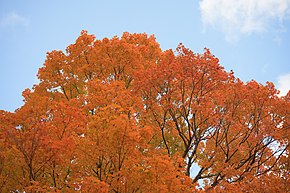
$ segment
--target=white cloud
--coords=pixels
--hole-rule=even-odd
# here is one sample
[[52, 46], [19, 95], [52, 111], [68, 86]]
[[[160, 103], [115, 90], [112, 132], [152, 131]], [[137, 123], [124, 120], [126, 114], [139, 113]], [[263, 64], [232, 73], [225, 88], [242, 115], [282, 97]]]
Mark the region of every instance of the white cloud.
[[280, 90], [280, 96], [285, 96], [288, 92], [290, 89], [290, 73], [288, 74], [282, 75], [278, 77], [278, 90]]
[[0, 27], [15, 27], [20, 26], [27, 27], [29, 25], [29, 21], [26, 17], [22, 16], [19, 14], [15, 12], [11, 12], [7, 14], [2, 17], [0, 21]]
[[239, 39], [239, 36], [243, 34], [250, 34], [254, 32], [256, 33], [268, 31], [270, 27], [272, 21], [278, 22], [278, 27], [283, 28], [283, 23], [285, 19], [289, 19], [290, 13], [290, 0], [200, 0], [200, 9], [201, 13], [202, 21], [205, 27], [208, 26], [216, 28], [224, 32], [227, 40], [231, 42]]

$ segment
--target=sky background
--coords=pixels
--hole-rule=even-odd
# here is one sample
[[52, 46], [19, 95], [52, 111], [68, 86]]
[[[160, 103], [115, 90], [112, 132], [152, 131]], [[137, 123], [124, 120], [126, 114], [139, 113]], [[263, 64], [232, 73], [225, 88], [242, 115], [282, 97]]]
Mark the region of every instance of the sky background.
[[253, 79], [263, 84], [268, 81], [273, 82], [284, 96], [290, 87], [290, 0], [148, 0], [106, 0], [84, 1], [62, 0], [39, 1], [25, 0], [0, 0], [0, 110], [13, 111], [23, 105], [21, 93], [24, 89], [30, 88], [38, 82], [36, 75], [46, 58], [46, 52], [54, 50], [64, 50], [69, 45], [73, 43], [80, 34], [81, 30], [87, 30], [90, 34], [94, 34], [98, 40], [106, 37], [121, 36], [123, 32], [154, 34], [162, 49], [175, 49], [180, 42], [195, 52], [202, 53], [205, 47], [209, 48], [214, 55], [220, 59], [220, 63], [227, 70], [233, 70], [236, 76], [244, 81], [249, 81]]

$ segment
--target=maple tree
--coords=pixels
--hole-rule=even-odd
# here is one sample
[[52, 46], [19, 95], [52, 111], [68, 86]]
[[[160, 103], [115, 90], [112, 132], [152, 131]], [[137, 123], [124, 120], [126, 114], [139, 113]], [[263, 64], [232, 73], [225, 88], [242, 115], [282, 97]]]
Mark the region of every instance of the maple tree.
[[206, 49], [203, 54], [196, 54], [180, 44], [175, 51], [171, 50], [162, 51], [154, 36], [124, 33], [122, 37], [105, 38], [97, 41], [94, 36], [83, 30], [75, 43], [68, 46], [65, 52], [56, 50], [48, 53], [43, 67], [39, 69], [38, 77], [41, 83], [23, 92], [24, 105], [14, 112], [0, 111], [0, 192], [159, 192], [289, 192], [289, 152], [290, 128], [289, 124], [290, 94], [280, 98], [272, 82], [265, 85], [252, 81], [246, 83], [235, 77], [233, 72], [228, 72], [219, 64], [219, 60]]

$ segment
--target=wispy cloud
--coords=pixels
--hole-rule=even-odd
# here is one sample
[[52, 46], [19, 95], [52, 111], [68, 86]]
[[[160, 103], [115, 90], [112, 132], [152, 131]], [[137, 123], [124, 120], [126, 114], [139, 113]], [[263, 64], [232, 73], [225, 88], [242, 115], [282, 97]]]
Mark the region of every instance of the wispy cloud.
[[29, 19], [15, 12], [10, 12], [3, 16], [2, 17], [0, 20], [0, 27], [15, 27], [19, 26], [26, 27], [29, 25]]
[[278, 22], [277, 26], [283, 29], [283, 23], [285, 19], [289, 19], [290, 13], [290, 0], [200, 0], [200, 9], [201, 13], [202, 21], [205, 27], [209, 26], [215, 28], [224, 32], [226, 36], [226, 40], [232, 42], [238, 40], [241, 35], [247, 34], [264, 32], [269, 30], [273, 21]]
[[278, 88], [280, 91], [280, 96], [285, 96], [290, 90], [290, 73], [288, 74], [282, 75], [278, 77]]

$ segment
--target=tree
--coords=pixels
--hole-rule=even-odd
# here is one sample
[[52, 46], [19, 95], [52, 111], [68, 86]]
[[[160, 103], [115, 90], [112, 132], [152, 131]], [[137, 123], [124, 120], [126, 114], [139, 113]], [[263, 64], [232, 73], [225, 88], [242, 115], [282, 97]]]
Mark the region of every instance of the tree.
[[[124, 33], [121, 38], [115, 37], [111, 39], [96, 40], [94, 36], [83, 31], [75, 43], [67, 47], [66, 52], [54, 51], [48, 53], [44, 65], [39, 71], [38, 76], [40, 83], [31, 90], [27, 89], [23, 93], [25, 104], [13, 113], [0, 111], [0, 187], [2, 192], [16, 191], [25, 192], [180, 192], [242, 192], [256, 190], [253, 192], [287, 192], [289, 180], [289, 110], [290, 104], [289, 95], [280, 98], [272, 82], [263, 85], [253, 81], [245, 83], [234, 76], [233, 72], [226, 72], [207, 48], [203, 54], [196, 54], [180, 44], [175, 51], [170, 50], [162, 51], [152, 35]], [[195, 176], [192, 171], [193, 165], [200, 167]], [[279, 187], [272, 185], [281, 183]]]

